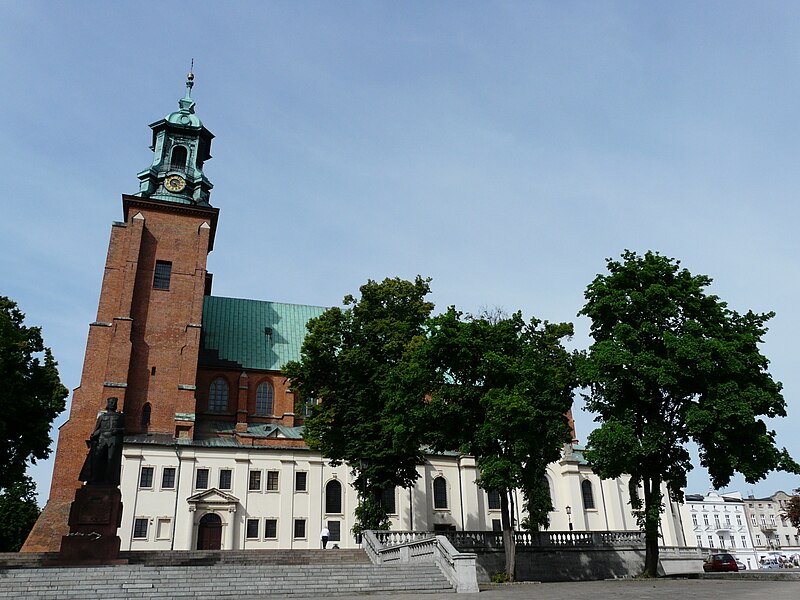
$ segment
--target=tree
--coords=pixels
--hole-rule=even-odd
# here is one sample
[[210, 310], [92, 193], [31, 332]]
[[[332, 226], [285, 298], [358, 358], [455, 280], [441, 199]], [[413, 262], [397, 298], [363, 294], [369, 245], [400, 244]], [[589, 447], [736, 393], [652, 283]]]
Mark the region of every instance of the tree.
[[24, 543], [29, 533], [36, 521], [40, 513], [35, 496], [35, 485], [32, 479], [26, 475], [6, 488], [0, 494], [0, 552], [18, 552]]
[[24, 314], [17, 309], [16, 303], [6, 297], [0, 296], [0, 390], [0, 488], [9, 489], [23, 480], [28, 461], [34, 462], [49, 457], [51, 441], [50, 432], [51, 424], [57, 415], [64, 410], [67, 390], [60, 382], [55, 360], [49, 348], [44, 347], [40, 328], [23, 326]]
[[775, 435], [761, 417], [786, 416], [780, 384], [767, 372], [768, 361], [758, 349], [767, 331], [765, 324], [774, 314], [736, 313], [717, 297], [704, 291], [712, 280], [704, 275], [694, 276], [677, 261], [649, 251], [643, 257], [627, 250], [620, 261], [607, 259], [608, 274], [599, 274], [585, 291], [586, 304], [579, 314], [590, 317], [593, 342], [580, 370], [582, 382], [589, 387], [587, 409], [597, 413], [601, 426], [589, 435], [587, 459], [597, 474], [606, 479], [630, 473], [631, 504], [646, 535], [645, 575], [657, 576], [659, 527], [664, 483], [671, 497], [680, 501], [687, 473], [693, 468], [685, 444], [693, 439], [699, 446], [701, 464], [707, 468], [715, 489], [726, 486], [734, 472], [742, 473], [750, 484], [773, 470], [799, 470], [786, 450], [775, 447]]
[[518, 312], [510, 317], [496, 314], [477, 317], [466, 316], [451, 307], [446, 313], [430, 319], [428, 340], [416, 349], [405, 366], [406, 386], [412, 393], [427, 392], [428, 440], [434, 451], [456, 450], [475, 457], [481, 474], [476, 482], [483, 490], [500, 492], [503, 534], [506, 553], [506, 574], [513, 581], [515, 561], [511, 492], [521, 488], [532, 526], [547, 525], [551, 502], [549, 493], [542, 484], [548, 464], [559, 459], [563, 445], [572, 439], [566, 414], [571, 408], [575, 378], [573, 358], [562, 346], [562, 340], [572, 334], [572, 324], [552, 324], [533, 319], [527, 324]]
[[800, 488], [794, 489], [794, 494], [788, 501], [783, 514], [798, 531], [800, 534]]
[[359, 496], [354, 534], [366, 529], [389, 528], [388, 516], [380, 499], [385, 489], [410, 486], [418, 476], [416, 467], [423, 462], [418, 415], [424, 406], [421, 398], [414, 404], [407, 403], [411, 396], [400, 394], [393, 382], [394, 372], [409, 349], [420, 342], [423, 335], [423, 325], [433, 309], [433, 304], [424, 299], [430, 291], [429, 280], [418, 276], [413, 283], [398, 278], [385, 280], [381, 283], [370, 280], [360, 288], [361, 298], [344, 297], [345, 309], [332, 308], [310, 321], [299, 361], [289, 363], [284, 369], [301, 401], [320, 399], [305, 422], [304, 436], [309, 447], [318, 450], [334, 464], [347, 463], [355, 477], [354, 486]]

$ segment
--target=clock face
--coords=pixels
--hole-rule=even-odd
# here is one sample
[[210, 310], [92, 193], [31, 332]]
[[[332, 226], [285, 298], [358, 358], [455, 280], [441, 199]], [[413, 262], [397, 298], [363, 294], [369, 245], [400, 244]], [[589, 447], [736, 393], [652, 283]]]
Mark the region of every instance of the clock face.
[[186, 187], [186, 183], [184, 179], [177, 175], [173, 175], [166, 178], [164, 183], [166, 188], [170, 191], [175, 192], [180, 192]]

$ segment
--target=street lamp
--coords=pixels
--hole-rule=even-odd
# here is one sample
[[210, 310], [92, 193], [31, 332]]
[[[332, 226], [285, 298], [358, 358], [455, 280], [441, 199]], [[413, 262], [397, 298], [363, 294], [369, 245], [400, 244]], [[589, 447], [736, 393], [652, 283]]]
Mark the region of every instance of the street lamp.
[[571, 520], [571, 513], [572, 511], [570, 506], [566, 506], [565, 508], [567, 516], [568, 516], [569, 524], [569, 530], [573, 532], [573, 524]]

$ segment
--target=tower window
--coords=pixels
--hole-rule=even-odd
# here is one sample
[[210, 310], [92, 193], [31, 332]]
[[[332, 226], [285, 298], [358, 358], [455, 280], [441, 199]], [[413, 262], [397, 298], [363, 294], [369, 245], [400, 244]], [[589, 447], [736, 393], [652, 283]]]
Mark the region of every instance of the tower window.
[[171, 274], [172, 262], [166, 261], [156, 261], [153, 284], [153, 288], [156, 289], [169, 290]]
[[149, 427], [151, 420], [151, 413], [152, 409], [150, 403], [145, 403], [142, 410], [141, 420], [143, 429], [147, 429]]
[[273, 414], [274, 406], [274, 395], [272, 385], [268, 382], [263, 382], [258, 386], [256, 396], [256, 414], [263, 415], [269, 415]]
[[173, 168], [182, 170], [186, 167], [188, 152], [185, 146], [177, 145], [172, 150], [170, 161], [170, 167]]

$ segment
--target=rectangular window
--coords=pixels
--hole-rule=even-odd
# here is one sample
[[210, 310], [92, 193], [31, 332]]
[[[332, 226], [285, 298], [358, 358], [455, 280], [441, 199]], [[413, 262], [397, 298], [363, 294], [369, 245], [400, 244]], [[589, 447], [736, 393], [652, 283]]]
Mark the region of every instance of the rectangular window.
[[696, 514], [692, 514], [692, 518], [693, 524], [694, 526], [698, 526], [698, 519]]
[[745, 536], [741, 536], [742, 546], [743, 548], [747, 548], [747, 537]]
[[712, 536], [708, 536], [708, 539], [709, 547], [712, 548], [714, 547], [713, 537]]
[[305, 519], [295, 519], [294, 524], [294, 539], [302, 539], [306, 538], [306, 523]]
[[770, 518], [770, 523], [772, 527], [775, 527], [776, 525], [775, 515], [771, 513]]
[[156, 538], [161, 540], [170, 538], [171, 519], [159, 518], [157, 521]]
[[703, 545], [702, 539], [701, 536], [696, 536], [697, 544], [698, 547], [702, 547]]
[[299, 471], [295, 473], [295, 492], [307, 492], [307, 472]]
[[247, 519], [246, 526], [246, 535], [247, 539], [257, 539], [259, 536], [259, 531], [260, 519]]
[[266, 488], [267, 491], [278, 491], [278, 479], [279, 475], [278, 471], [267, 471], [267, 475]]
[[153, 287], [155, 289], [169, 290], [171, 274], [172, 262], [166, 261], [156, 261], [154, 274]]
[[141, 467], [139, 487], [142, 488], [152, 488], [153, 486], [154, 467], [148, 467]]
[[205, 468], [197, 469], [196, 478], [195, 489], [208, 489], [209, 470]]
[[249, 480], [248, 487], [249, 491], [261, 491], [261, 471], [254, 470], [249, 472]]
[[762, 544], [760, 535], [756, 534], [756, 544], [760, 546]]
[[742, 526], [742, 522], [741, 515], [737, 514], [736, 517], [737, 525], [741, 527]]
[[341, 539], [341, 522], [337, 520], [338, 521], [328, 521], [327, 526], [329, 530], [329, 542], [339, 542]]
[[501, 532], [502, 530], [502, 524], [501, 519], [492, 519], [492, 531], [495, 532]]
[[133, 539], [147, 539], [148, 522], [148, 518], [136, 518], [134, 521]]
[[219, 490], [230, 490], [232, 485], [232, 471], [229, 469], [220, 469], [219, 476]]
[[752, 524], [754, 527], [757, 526], [757, 522], [756, 515], [752, 514], [751, 515], [751, 520]]
[[172, 489], [175, 487], [176, 473], [176, 467], [165, 467], [162, 472], [162, 483], [161, 487], [164, 489]]
[[381, 503], [384, 508], [389, 515], [397, 514], [396, 501], [396, 489], [395, 485], [390, 487], [386, 488], [382, 491], [381, 499]]
[[501, 510], [501, 500], [500, 493], [496, 490], [488, 490], [487, 493], [488, 506], [489, 510]]
[[277, 519], [267, 518], [269, 519], [265, 519], [265, 530], [264, 535], [265, 539], [277, 539]]

